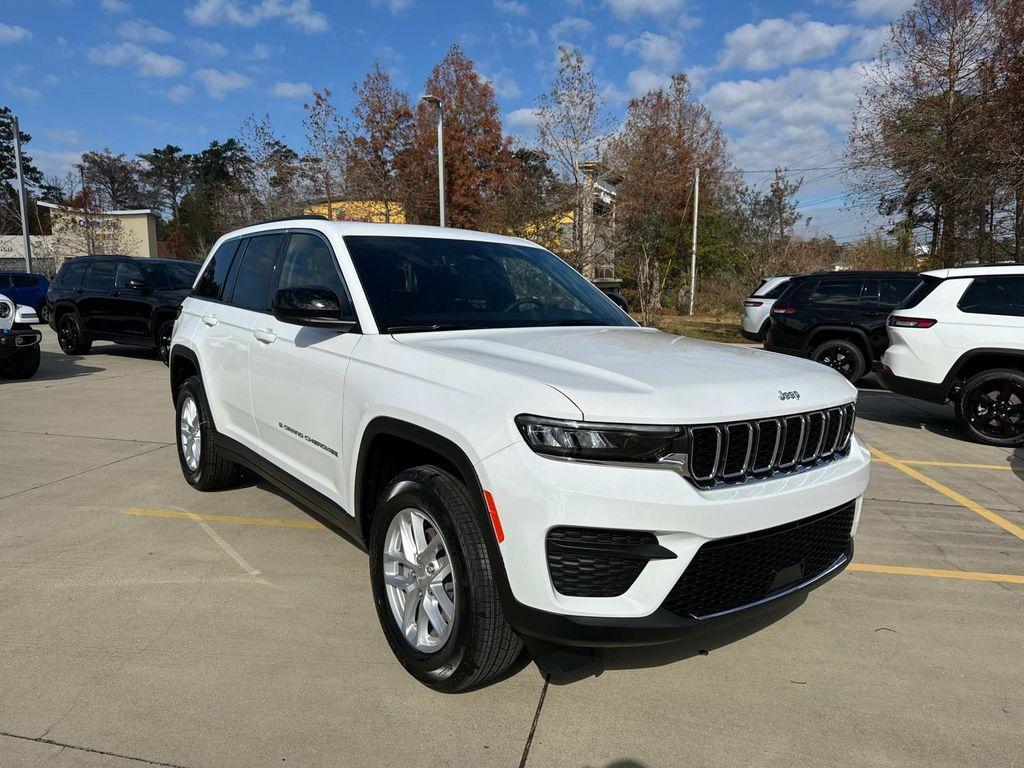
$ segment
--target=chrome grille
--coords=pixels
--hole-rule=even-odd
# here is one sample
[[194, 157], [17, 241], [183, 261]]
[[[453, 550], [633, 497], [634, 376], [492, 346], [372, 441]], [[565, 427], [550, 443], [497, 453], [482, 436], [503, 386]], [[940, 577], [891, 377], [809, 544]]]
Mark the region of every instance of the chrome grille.
[[692, 427], [688, 429], [689, 445], [688, 479], [701, 489], [779, 476], [833, 461], [845, 455], [849, 451], [855, 415], [854, 404], [777, 418]]

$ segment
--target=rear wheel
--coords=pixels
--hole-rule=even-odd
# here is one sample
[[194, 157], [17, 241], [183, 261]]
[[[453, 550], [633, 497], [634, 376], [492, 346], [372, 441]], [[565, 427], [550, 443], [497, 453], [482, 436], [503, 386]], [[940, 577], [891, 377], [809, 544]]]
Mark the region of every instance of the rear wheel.
[[0, 361], [0, 377], [7, 379], [28, 379], [35, 375], [40, 365], [41, 354], [39, 345], [35, 344], [29, 347], [20, 349], [8, 359]]
[[37, 314], [39, 318], [41, 323], [48, 324], [49, 320], [49, 310], [46, 302], [44, 300], [39, 306], [37, 310]]
[[198, 490], [207, 491], [223, 489], [236, 483], [239, 475], [239, 467], [223, 455], [216, 445], [214, 439], [215, 432], [201, 379], [193, 375], [183, 383], [176, 396], [176, 439], [179, 462], [186, 481]]
[[997, 446], [1012, 447], [1024, 445], [1024, 373], [1011, 369], [998, 369], [979, 373], [967, 381], [957, 399], [955, 406], [956, 417], [964, 432], [975, 441]]
[[62, 351], [68, 355], [81, 355], [86, 353], [90, 350], [92, 342], [86, 338], [78, 315], [70, 312], [60, 317], [57, 325], [58, 341]]
[[851, 382], [855, 382], [864, 376], [866, 369], [864, 354], [854, 343], [841, 339], [835, 339], [824, 342], [816, 347], [812, 353], [811, 359], [834, 369]]
[[171, 339], [173, 328], [173, 321], [166, 321], [159, 326], [156, 337], [156, 346], [158, 355], [160, 359], [165, 365], [169, 365], [169, 359]]
[[458, 692], [482, 686], [504, 673], [522, 651], [522, 642], [505, 620], [485, 542], [466, 487], [449, 473], [432, 466], [421, 466], [400, 473], [382, 496], [373, 520], [370, 538], [371, 584], [379, 620], [392, 651], [407, 671], [430, 688], [445, 692]]

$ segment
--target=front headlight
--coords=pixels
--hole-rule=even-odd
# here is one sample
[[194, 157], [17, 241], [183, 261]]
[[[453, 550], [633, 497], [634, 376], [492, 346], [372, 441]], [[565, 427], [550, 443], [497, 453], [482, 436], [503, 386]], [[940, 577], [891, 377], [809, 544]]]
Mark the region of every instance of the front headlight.
[[5, 301], [0, 301], [0, 319], [5, 319], [11, 316], [12, 312], [12, 305]]
[[664, 456], [686, 453], [686, 435], [684, 427], [614, 424], [602, 424], [545, 418], [529, 415], [519, 415], [515, 420], [518, 428], [526, 441], [535, 452], [556, 457], [604, 461], [639, 462], [656, 462]]

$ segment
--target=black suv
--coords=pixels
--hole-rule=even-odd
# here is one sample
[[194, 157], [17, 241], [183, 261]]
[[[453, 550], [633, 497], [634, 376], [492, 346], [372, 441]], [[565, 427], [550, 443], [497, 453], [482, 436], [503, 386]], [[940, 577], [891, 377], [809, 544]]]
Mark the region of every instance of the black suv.
[[889, 342], [886, 326], [888, 315], [907, 297], [920, 281], [918, 274], [906, 272], [859, 272], [848, 271], [815, 274], [793, 278], [786, 289], [778, 298], [771, 312], [771, 324], [764, 345], [767, 350], [806, 357], [830, 366], [853, 383], [862, 378], [875, 360], [880, 360]]
[[171, 333], [181, 303], [188, 294], [198, 273], [200, 264], [185, 261], [114, 256], [86, 256], [67, 261], [49, 287], [47, 298], [49, 324], [57, 333], [60, 347], [68, 355], [78, 355], [88, 352], [94, 340], [105, 340], [157, 349], [160, 359], [167, 363]]

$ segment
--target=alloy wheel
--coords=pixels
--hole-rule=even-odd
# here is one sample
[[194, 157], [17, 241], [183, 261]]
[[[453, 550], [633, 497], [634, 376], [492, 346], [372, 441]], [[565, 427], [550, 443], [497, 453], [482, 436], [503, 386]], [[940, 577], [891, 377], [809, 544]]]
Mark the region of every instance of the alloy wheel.
[[425, 653], [435, 652], [443, 646], [451, 634], [455, 617], [455, 582], [448, 547], [440, 530], [429, 514], [419, 509], [407, 508], [400, 511], [391, 521], [386, 535], [383, 556], [383, 574], [388, 602], [392, 616], [407, 643], [418, 651]]
[[72, 316], [69, 315], [62, 319], [59, 326], [58, 339], [61, 349], [68, 354], [72, 354], [78, 346], [79, 336], [77, 325]]
[[985, 437], [1000, 440], [1016, 438], [1024, 435], [1024, 387], [1013, 381], [994, 379], [980, 384], [969, 393], [966, 413], [972, 428]]
[[183, 458], [190, 471], [196, 471], [199, 466], [201, 451], [202, 436], [198, 408], [195, 399], [189, 396], [182, 404], [179, 420], [180, 444], [180, 450]]
[[840, 346], [828, 346], [818, 357], [818, 362], [828, 366], [841, 373], [844, 377], [849, 378], [853, 372], [855, 363], [846, 350]]

